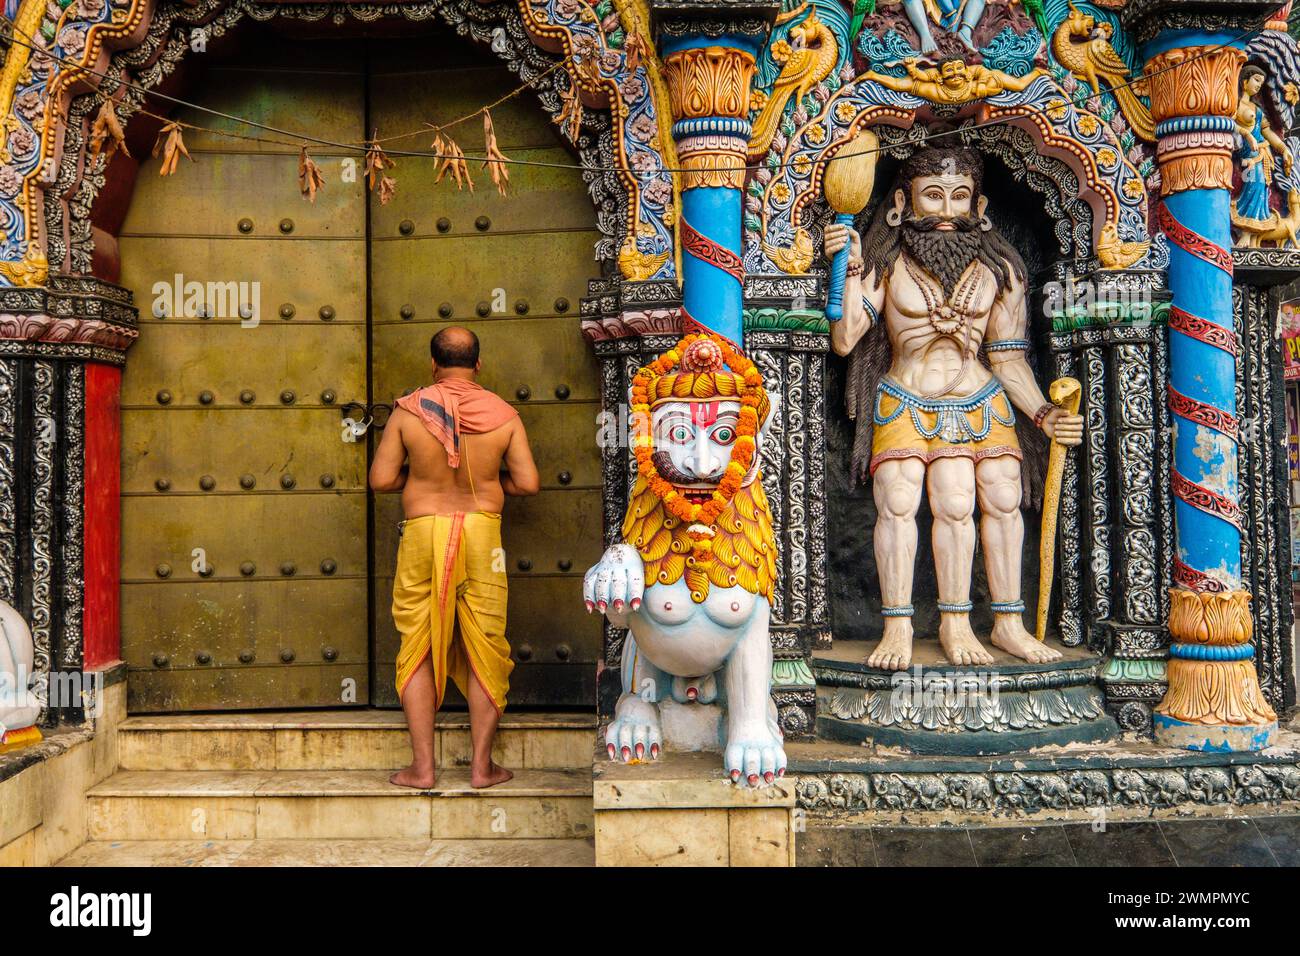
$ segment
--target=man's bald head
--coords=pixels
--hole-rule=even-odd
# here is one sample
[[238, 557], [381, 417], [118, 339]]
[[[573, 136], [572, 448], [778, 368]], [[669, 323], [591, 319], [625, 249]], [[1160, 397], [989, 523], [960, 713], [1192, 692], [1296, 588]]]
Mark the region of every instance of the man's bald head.
[[478, 337], [471, 331], [462, 327], [452, 326], [440, 330], [431, 339], [431, 355], [435, 364], [441, 368], [460, 368], [475, 369], [478, 363], [480, 347]]

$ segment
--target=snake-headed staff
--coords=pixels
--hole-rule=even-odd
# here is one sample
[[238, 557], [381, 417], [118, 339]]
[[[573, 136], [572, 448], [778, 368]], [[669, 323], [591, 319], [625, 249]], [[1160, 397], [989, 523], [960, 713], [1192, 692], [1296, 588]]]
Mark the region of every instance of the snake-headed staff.
[[[1053, 437], [1051, 444], [1046, 480], [1044, 485], [1040, 542], [1040, 574], [1035, 637], [1041, 642], [1045, 637], [1054, 573], [1058, 516], [1067, 447]], [[1048, 391], [1051, 402], [1071, 415], [1077, 415], [1081, 400], [1081, 383], [1072, 377], [1063, 377], [1052, 382]]]

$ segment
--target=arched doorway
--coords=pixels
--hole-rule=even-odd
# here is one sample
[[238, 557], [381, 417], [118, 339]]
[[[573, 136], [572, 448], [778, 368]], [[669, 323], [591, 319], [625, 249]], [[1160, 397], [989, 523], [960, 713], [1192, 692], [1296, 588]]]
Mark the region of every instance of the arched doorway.
[[[483, 342], [484, 384], [515, 403], [529, 428], [544, 480], [541, 496], [507, 505], [504, 561], [512, 577], [508, 633], [517, 657], [512, 703], [582, 707], [592, 703], [600, 632], [575, 599], [577, 580], [600, 550], [600, 467], [594, 432], [599, 399], [594, 361], [578, 330], [577, 306], [589, 276], [599, 271], [591, 250], [601, 237], [580, 171], [514, 166], [511, 198], [501, 199], [483, 174], [472, 193], [436, 179], [435, 160], [397, 156], [397, 192], [387, 206], [364, 187], [360, 154], [314, 148], [327, 182], [312, 205], [296, 189], [297, 148], [190, 131], [185, 140], [197, 162], [164, 179], [146, 162], [119, 233], [122, 282], [136, 294], [142, 332], [126, 366], [122, 390], [122, 653], [130, 668], [131, 709], [149, 711], [397, 704], [391, 676], [396, 645], [388, 610], [399, 506], [396, 496], [369, 496], [364, 476], [386, 403], [428, 380], [428, 337], [452, 321], [475, 329]], [[433, 27], [406, 28], [401, 39], [287, 42], [276, 30], [252, 24], [241, 27], [238, 52], [201, 61], [189, 98], [222, 112], [344, 143], [412, 130], [465, 115], [516, 87], [520, 81], [491, 56]], [[510, 157], [571, 165], [573, 156], [530, 92], [493, 110], [500, 145]], [[343, 441], [343, 417], [360, 418], [365, 407], [378, 421], [358, 443]], [[238, 128], [182, 108], [174, 117], [208, 127]], [[456, 128], [467, 144], [480, 142], [480, 119]], [[428, 135], [395, 142], [394, 149], [427, 150]]]

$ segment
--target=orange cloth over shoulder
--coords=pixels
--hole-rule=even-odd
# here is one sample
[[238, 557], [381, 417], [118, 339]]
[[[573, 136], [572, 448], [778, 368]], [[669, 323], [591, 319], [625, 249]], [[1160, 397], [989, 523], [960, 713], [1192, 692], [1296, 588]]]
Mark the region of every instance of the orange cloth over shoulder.
[[486, 433], [499, 427], [518, 415], [516, 410], [500, 397], [471, 380], [448, 378], [396, 400], [397, 406], [419, 417], [429, 431], [443, 446], [447, 453], [449, 467], [458, 468], [460, 463], [460, 435]]

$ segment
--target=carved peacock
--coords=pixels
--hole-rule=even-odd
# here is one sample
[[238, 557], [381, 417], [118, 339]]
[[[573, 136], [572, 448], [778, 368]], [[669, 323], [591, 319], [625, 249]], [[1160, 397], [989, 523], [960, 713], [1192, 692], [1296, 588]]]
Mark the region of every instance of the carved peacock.
[[831, 73], [838, 59], [838, 49], [834, 33], [812, 12], [806, 19], [792, 27], [786, 37], [772, 45], [771, 56], [781, 67], [781, 71], [754, 124], [749, 146], [750, 157], [763, 156], [772, 140], [791, 96], [798, 102]]
[[1104, 80], [1135, 135], [1149, 142], [1155, 141], [1154, 123], [1149, 111], [1139, 98], [1146, 93], [1146, 79], [1131, 79], [1130, 67], [1116, 52], [1110, 41], [1114, 28], [1107, 22], [1098, 23], [1094, 17], [1081, 11], [1070, 2], [1068, 17], [1059, 24], [1052, 37], [1052, 51], [1055, 58], [1077, 78], [1089, 84], [1095, 94], [1099, 95], [1102, 89], [1100, 81]]

